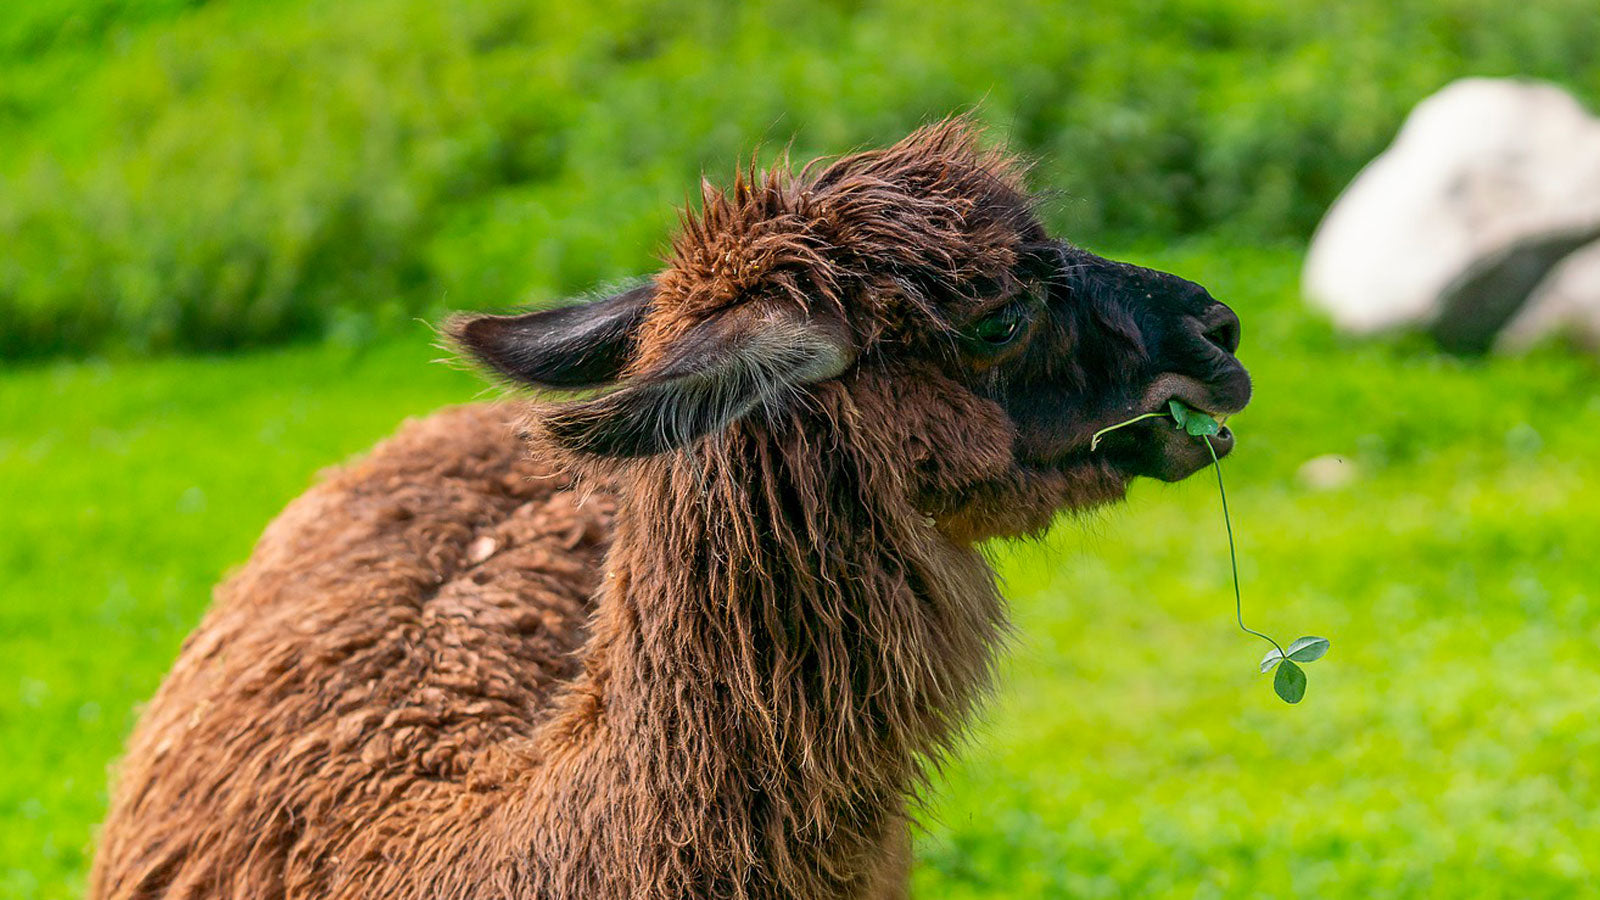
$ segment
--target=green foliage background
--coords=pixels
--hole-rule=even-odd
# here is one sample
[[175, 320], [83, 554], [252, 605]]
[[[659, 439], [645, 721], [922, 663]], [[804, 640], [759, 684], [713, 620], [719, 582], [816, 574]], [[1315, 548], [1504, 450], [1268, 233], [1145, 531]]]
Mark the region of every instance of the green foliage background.
[[[545, 302], [648, 269], [701, 171], [719, 181], [749, 154], [810, 156], [893, 139], [925, 119], [969, 108], [1033, 158], [1053, 228], [1083, 244], [1199, 280], [1240, 311], [1257, 392], [1227, 466], [1250, 622], [1279, 636], [1322, 632], [1335, 640], [1300, 707], [1284, 707], [1255, 668], [1260, 643], [1233, 630], [1225, 545], [1209, 481], [1137, 486], [1126, 507], [1064, 524], [1042, 543], [993, 549], [1020, 627], [1001, 695], [929, 803], [915, 877], [919, 897], [1596, 897], [1600, 852], [1600, 598], [1587, 536], [1600, 533], [1600, 381], [1594, 361], [1551, 346], [1519, 359], [1450, 360], [1415, 338], [1349, 342], [1303, 309], [1296, 285], [1304, 238], [1339, 188], [1387, 142], [1412, 104], [1456, 76], [1525, 74], [1553, 79], [1600, 106], [1600, 20], [1589, 1], [1362, 0], [749, 4], [224, 0], [37, 0], [0, 5], [0, 899], [79, 896], [111, 760], [221, 574], [244, 559], [265, 522], [324, 467], [361, 451], [407, 416], [482, 395], [481, 384], [433, 359], [426, 319], [447, 308]], [[1308, 459], [1331, 452], [1349, 458], [1350, 483], [1318, 491], [1296, 474]]]
[[9, 357], [101, 351], [219, 350], [391, 324], [442, 306], [498, 306], [565, 295], [647, 267], [698, 173], [725, 173], [739, 155], [791, 146], [800, 157], [893, 139], [928, 118], [973, 107], [1039, 162], [1038, 182], [1056, 191], [1054, 223], [1084, 241], [1149, 239], [1223, 228], [1245, 240], [1304, 237], [1335, 193], [1387, 140], [1414, 101], [1461, 74], [1525, 74], [1551, 78], [1600, 99], [1600, 21], [1590, 0], [1142, 0], [780, 3], [516, 0], [446, 3], [429, 0], [32, 0], [0, 7], [0, 310], [0, 352]]

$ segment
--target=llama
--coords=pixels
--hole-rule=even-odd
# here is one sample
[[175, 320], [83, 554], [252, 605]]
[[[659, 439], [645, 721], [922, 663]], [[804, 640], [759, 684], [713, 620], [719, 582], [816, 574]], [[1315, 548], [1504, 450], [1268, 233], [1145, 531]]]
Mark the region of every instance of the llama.
[[600, 301], [517, 316], [458, 317], [446, 329], [465, 355], [509, 383], [545, 389], [541, 400], [459, 407], [413, 423], [291, 504], [266, 530], [247, 565], [224, 585], [131, 736], [91, 877], [92, 898], [903, 898], [916, 797], [987, 690], [1006, 612], [978, 541], [1040, 532], [1060, 513], [1119, 500], [1134, 476], [1180, 480], [1209, 462], [1205, 447], [1151, 421], [1112, 433], [1090, 454], [1093, 431], [1178, 398], [1199, 409], [1231, 414], [1249, 400], [1236, 316], [1201, 288], [1174, 276], [1108, 261], [1046, 236], [1014, 161], [957, 119], [923, 128], [895, 145], [789, 170], [743, 171], [725, 193], [705, 186], [702, 211], [686, 215], [663, 270], [647, 282]]

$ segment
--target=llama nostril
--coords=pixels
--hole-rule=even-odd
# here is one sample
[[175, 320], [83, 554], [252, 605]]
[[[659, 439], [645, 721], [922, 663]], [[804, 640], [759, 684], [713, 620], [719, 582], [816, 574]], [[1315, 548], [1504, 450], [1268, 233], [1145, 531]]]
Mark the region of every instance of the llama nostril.
[[1210, 342], [1230, 354], [1236, 353], [1240, 344], [1241, 334], [1240, 320], [1228, 307], [1219, 305], [1206, 317], [1212, 321], [1202, 334]]

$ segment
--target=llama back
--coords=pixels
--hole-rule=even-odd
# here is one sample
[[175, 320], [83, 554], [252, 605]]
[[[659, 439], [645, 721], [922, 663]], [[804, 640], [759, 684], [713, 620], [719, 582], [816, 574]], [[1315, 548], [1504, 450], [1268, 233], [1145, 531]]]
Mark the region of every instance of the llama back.
[[614, 504], [607, 494], [575, 494], [570, 478], [531, 458], [511, 423], [520, 413], [512, 407], [485, 405], [455, 408], [409, 424], [363, 459], [335, 471], [285, 510], [262, 536], [249, 562], [219, 589], [215, 606], [185, 642], [179, 659], [142, 715], [118, 781], [91, 884], [91, 897], [274, 896], [336, 882], [342, 854], [385, 809], [447, 807], [459, 801], [469, 775], [498, 770], [485, 757], [517, 750], [549, 706], [552, 689], [572, 677], [611, 528]]

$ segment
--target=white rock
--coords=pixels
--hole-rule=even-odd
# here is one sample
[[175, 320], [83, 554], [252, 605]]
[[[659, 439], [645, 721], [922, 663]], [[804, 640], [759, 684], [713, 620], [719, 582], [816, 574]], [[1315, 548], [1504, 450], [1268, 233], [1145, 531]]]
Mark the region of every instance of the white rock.
[[[1304, 273], [1305, 294], [1344, 330], [1363, 333], [1399, 326], [1427, 324], [1438, 314], [1440, 293], [1475, 261], [1537, 235], [1588, 228], [1600, 222], [1600, 122], [1558, 86], [1518, 80], [1466, 79], [1450, 85], [1415, 107], [1392, 146], [1367, 166], [1337, 201], [1314, 234]], [[1562, 285], [1541, 283], [1512, 330], [1523, 343], [1536, 338], [1547, 325], [1583, 320], [1600, 326], [1600, 293], [1581, 271]]]

